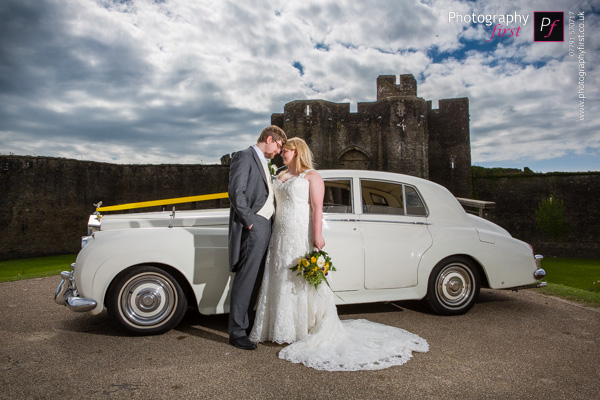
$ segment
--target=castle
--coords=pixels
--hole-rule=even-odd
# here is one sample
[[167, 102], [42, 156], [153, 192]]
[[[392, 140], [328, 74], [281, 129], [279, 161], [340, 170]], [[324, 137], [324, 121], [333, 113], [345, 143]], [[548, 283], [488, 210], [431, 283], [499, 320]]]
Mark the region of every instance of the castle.
[[399, 85], [394, 75], [382, 75], [377, 78], [377, 101], [357, 103], [357, 113], [350, 113], [350, 103], [336, 103], [320, 100], [298, 100], [285, 104], [283, 113], [272, 114], [271, 122], [284, 130], [289, 137], [302, 137], [312, 149], [318, 169], [368, 169], [402, 173], [429, 179], [446, 187], [457, 197], [472, 197], [471, 164], [468, 98], [447, 99], [439, 100], [439, 109], [432, 109], [432, 103], [417, 96], [417, 84], [413, 75], [401, 75]]
[[[377, 80], [377, 101], [369, 103], [358, 103], [357, 113], [350, 113], [350, 105], [317, 100], [294, 101], [285, 105], [283, 114], [272, 114], [272, 123], [283, 128], [290, 137], [297, 136], [304, 138], [312, 146], [319, 169], [336, 168], [370, 169], [397, 172], [423, 177], [444, 185], [457, 197], [483, 199], [496, 202], [498, 206], [488, 218], [511, 232], [514, 236], [531, 243], [542, 254], [564, 257], [600, 257], [600, 209], [587, 207], [600, 197], [600, 172], [537, 174], [532, 173], [500, 176], [471, 176], [468, 98], [440, 100], [438, 109], [432, 109], [431, 102], [418, 98], [416, 81], [412, 75], [402, 75], [398, 85], [395, 76], [379, 76]], [[220, 165], [123, 165], [46, 157], [0, 155], [0, 252], [0, 260], [77, 252], [87, 216], [93, 211], [92, 205], [102, 199], [111, 205], [158, 199], [227, 192], [230, 155], [223, 156]], [[565, 220], [572, 232], [567, 239], [549, 240], [536, 227], [536, 212], [542, 199], [546, 198], [553, 193], [566, 203]], [[223, 199], [185, 205], [192, 208], [212, 208], [229, 206]]]

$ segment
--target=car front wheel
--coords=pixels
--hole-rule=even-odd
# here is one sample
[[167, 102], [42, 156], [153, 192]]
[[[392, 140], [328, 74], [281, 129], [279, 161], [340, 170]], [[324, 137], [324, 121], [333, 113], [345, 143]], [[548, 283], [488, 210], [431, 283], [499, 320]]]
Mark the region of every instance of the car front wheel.
[[427, 295], [426, 300], [433, 311], [441, 315], [458, 315], [463, 314], [472, 308], [476, 301], [480, 290], [480, 277], [477, 269], [469, 259], [461, 257], [450, 257], [439, 262], [433, 269], [429, 279]]
[[170, 330], [176, 326], [184, 316], [187, 306], [187, 302], [184, 292], [175, 278], [167, 272], [154, 266], [138, 266], [119, 274], [109, 289], [106, 302], [109, 315], [116, 324], [132, 333], [144, 335], [161, 334]]

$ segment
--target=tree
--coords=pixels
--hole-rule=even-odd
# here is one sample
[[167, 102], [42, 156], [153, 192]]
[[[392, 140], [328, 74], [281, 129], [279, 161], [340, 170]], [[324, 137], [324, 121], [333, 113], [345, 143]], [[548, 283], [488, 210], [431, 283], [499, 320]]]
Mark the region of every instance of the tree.
[[542, 200], [536, 212], [536, 224], [542, 231], [552, 239], [559, 239], [565, 235], [566, 231], [566, 225], [564, 219], [565, 206], [563, 200], [557, 199], [554, 192], [550, 197]]

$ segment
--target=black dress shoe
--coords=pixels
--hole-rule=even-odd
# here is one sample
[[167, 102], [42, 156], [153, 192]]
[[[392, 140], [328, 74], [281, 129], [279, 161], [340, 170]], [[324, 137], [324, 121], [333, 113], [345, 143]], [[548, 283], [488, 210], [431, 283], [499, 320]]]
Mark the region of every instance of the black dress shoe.
[[257, 348], [257, 345], [250, 341], [247, 336], [241, 336], [243, 337], [235, 338], [230, 338], [229, 341], [230, 344], [238, 348], [246, 350], [253, 350]]

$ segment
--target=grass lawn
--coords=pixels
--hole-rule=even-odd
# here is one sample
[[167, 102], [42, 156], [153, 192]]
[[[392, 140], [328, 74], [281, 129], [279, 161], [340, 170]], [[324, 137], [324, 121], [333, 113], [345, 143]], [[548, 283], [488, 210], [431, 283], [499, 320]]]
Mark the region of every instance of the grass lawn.
[[548, 276], [543, 280], [549, 283], [546, 288], [538, 289], [541, 293], [552, 295], [593, 307], [600, 308], [600, 259], [582, 259], [560, 258], [548, 258], [543, 260], [543, 266]]
[[[600, 309], [600, 259], [546, 258], [543, 262], [543, 267], [548, 274], [544, 281], [548, 282], [548, 287], [539, 289], [532, 289], [542, 293], [562, 298]], [[71, 263], [75, 262], [76, 254], [66, 255], [4, 261], [0, 261], [0, 282], [4, 282], [55, 275], [64, 270], [70, 270]]]
[[543, 280], [550, 283], [559, 284], [575, 288], [594, 291], [600, 293], [600, 259], [578, 259], [556, 258], [548, 258], [543, 260], [543, 267], [547, 274], [547, 278]]
[[70, 265], [76, 260], [76, 254], [71, 255], [65, 255], [14, 260], [4, 261], [0, 261], [0, 282], [14, 281], [24, 279], [34, 278], [47, 276], [56, 275], [65, 270], [71, 271]]

